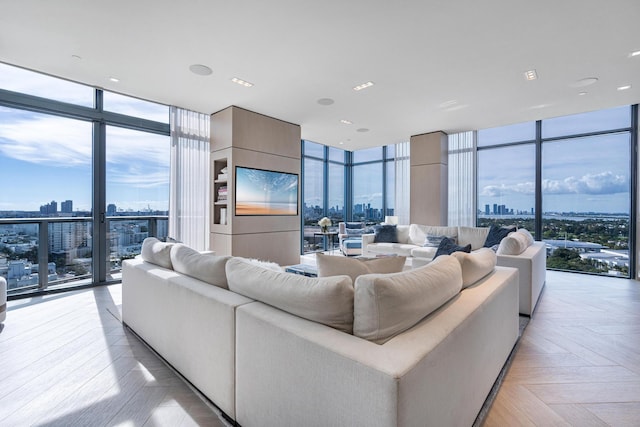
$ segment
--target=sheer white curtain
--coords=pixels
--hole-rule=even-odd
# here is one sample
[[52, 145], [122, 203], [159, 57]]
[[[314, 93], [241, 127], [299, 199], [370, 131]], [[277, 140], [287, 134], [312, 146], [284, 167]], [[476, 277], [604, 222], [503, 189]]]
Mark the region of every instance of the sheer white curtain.
[[471, 131], [448, 135], [448, 226], [475, 226], [476, 208], [475, 185], [475, 167], [476, 163], [475, 158], [475, 139], [475, 132]]
[[171, 147], [170, 176], [169, 225], [169, 237], [184, 243], [197, 250], [206, 250], [209, 246], [209, 206], [210, 186], [209, 182], [210, 136], [210, 115], [190, 111], [171, 106], [170, 112]]
[[395, 144], [395, 214], [398, 218], [398, 224], [409, 224], [410, 218], [410, 146], [409, 142]]

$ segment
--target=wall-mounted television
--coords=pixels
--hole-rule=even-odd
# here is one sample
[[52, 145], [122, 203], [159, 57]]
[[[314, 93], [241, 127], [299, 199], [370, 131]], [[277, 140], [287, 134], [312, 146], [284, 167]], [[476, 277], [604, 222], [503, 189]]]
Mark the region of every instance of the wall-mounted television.
[[235, 216], [274, 215], [298, 215], [298, 174], [235, 166]]

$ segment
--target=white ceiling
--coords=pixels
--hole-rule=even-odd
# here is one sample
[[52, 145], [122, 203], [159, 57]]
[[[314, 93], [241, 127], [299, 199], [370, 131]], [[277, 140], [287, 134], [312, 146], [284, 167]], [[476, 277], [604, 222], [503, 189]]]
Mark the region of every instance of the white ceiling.
[[[300, 125], [303, 138], [351, 150], [406, 141], [412, 135], [441, 130], [452, 133], [576, 113], [640, 102], [640, 56], [629, 57], [630, 52], [640, 50], [640, 1], [636, 0], [443, 0], [439, 1], [291, 0], [243, 0], [227, 1], [199, 0], [122, 0], [100, 1], [0, 0], [0, 61], [149, 100], [212, 114], [231, 104]], [[188, 71], [191, 64], [205, 64], [213, 69], [211, 76], [199, 76]], [[573, 87], [578, 80], [596, 76], [599, 82], [587, 87]], [[376, 84], [358, 93], [351, 88], [369, 80]], [[523, 72], [536, 69], [539, 79], [526, 82]], [[233, 76], [254, 83], [250, 89], [230, 81]], [[331, 98], [336, 102], [328, 107], [316, 103], [319, 98]], [[632, 84], [631, 90], [617, 91], [616, 87]], [[351, 126], [340, 123], [341, 118], [354, 122]], [[120, 78], [120, 83], [110, 82], [111, 75]]]

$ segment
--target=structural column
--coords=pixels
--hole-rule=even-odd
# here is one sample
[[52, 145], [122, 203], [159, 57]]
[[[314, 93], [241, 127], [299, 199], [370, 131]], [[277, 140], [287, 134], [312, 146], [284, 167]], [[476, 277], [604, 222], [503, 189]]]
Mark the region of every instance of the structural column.
[[439, 131], [420, 135], [411, 136], [410, 141], [410, 223], [429, 225], [447, 225], [448, 214], [448, 136], [443, 132]]

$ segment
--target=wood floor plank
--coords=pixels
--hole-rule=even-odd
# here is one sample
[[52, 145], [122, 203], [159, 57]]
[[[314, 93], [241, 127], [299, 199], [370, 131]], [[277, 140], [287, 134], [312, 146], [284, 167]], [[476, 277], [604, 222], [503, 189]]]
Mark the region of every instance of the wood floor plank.
[[612, 426], [622, 426], [637, 427], [640, 423], [640, 402], [632, 402], [630, 403], [615, 403], [593, 404], [585, 405], [585, 408], [596, 415], [606, 423]]
[[[122, 286], [115, 285], [76, 292], [9, 302], [7, 319], [0, 335], [0, 426], [142, 425], [151, 426], [230, 426], [220, 413], [200, 398], [153, 353], [118, 321]], [[547, 271], [547, 283], [537, 308], [526, 329], [510, 369], [485, 420], [485, 426], [545, 426], [549, 425], [612, 426], [640, 425], [640, 303], [640, 285], [637, 281]]]
[[599, 418], [593, 413], [586, 409], [584, 405], [572, 404], [559, 404], [555, 405], [549, 405], [555, 412], [564, 418], [567, 422], [573, 426], [588, 427], [608, 427], [609, 425]]

